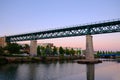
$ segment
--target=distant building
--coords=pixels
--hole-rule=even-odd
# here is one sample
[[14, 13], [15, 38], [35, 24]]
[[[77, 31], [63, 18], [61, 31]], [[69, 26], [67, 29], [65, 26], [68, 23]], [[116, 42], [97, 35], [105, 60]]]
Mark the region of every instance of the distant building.
[[81, 48], [77, 48], [69, 47], [63, 47], [65, 50], [66, 48], [70, 50], [70, 49], [74, 49], [75, 51], [80, 50], [81, 50]]
[[47, 47], [45, 46], [54, 47], [53, 43], [37, 43], [37, 46], [40, 46]]

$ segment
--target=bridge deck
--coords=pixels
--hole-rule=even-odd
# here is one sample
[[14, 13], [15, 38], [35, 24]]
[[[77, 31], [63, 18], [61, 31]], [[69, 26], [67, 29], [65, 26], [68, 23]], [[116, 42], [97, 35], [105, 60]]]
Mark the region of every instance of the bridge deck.
[[89, 35], [100, 34], [109, 33], [120, 32], [120, 20], [116, 20], [114, 21], [110, 21], [99, 23], [90, 24], [86, 25], [80, 25], [67, 28], [58, 29], [43, 31], [31, 33], [22, 34], [9, 36], [6, 36], [6, 41], [9, 42], [19, 41], [34, 40], [43, 39], [54, 38], [67, 37], [76, 36]]

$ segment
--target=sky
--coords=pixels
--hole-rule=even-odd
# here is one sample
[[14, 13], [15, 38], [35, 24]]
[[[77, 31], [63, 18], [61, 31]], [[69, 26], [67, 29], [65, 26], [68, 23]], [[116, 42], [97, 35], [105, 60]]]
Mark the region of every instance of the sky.
[[[101, 21], [108, 20], [116, 19], [120, 18], [120, 0], [0, 0], [0, 37], [5, 36], [17, 34], [27, 33], [45, 30], [68, 27], [73, 25], [82, 24], [88, 23]], [[105, 34], [93, 35], [93, 39], [94, 47], [95, 50], [99, 50], [120, 51], [120, 33], [111, 33], [109, 34]], [[72, 47], [76, 47], [80, 48], [85, 49], [86, 39], [85, 41], [85, 36], [77, 36], [79, 37], [60, 38], [52, 39], [38, 40], [38, 43], [54, 43], [55, 46]], [[28, 43], [29, 41], [25, 42], [23, 43]]]

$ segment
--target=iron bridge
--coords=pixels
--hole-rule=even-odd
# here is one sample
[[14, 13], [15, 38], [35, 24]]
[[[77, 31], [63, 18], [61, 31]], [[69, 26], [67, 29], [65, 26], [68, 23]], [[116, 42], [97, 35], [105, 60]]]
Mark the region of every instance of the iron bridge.
[[67, 37], [76, 36], [90, 35], [99, 34], [109, 33], [120, 32], [120, 19], [117, 20], [107, 21], [96, 23], [89, 24], [83, 25], [72, 26], [72, 27], [58, 29], [50, 30], [43, 31], [30, 33], [15, 35], [10, 36], [6, 36], [6, 41], [9, 42], [21, 41], [32, 40], [44, 39], [55, 38]]

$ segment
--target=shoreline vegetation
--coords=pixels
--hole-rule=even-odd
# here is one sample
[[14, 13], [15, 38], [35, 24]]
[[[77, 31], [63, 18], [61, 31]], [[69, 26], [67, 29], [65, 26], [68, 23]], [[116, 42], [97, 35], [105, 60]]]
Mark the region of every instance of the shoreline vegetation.
[[[42, 57], [36, 56], [30, 56], [20, 57], [16, 57], [8, 56], [10, 57], [0, 56], [0, 64], [14, 63], [36, 63], [45, 62], [49, 62], [62, 61], [66, 61], [79, 60], [85, 60], [85, 57], [79, 56], [46, 56]], [[115, 59], [114, 57], [114, 61], [120, 62], [120, 57], [116, 58]], [[113, 59], [113, 58], [103, 58], [106, 59]], [[100, 59], [98, 58], [94, 58], [98, 60]]]
[[35, 56], [31, 57], [33, 56], [21, 57], [7, 57], [1, 56], [0, 59], [0, 64], [13, 63], [32, 63], [32, 62], [36, 63], [43, 62], [47, 62], [52, 61], [50, 62], [54, 61], [52, 62], [57, 61], [65, 61], [66, 59], [66, 61], [80, 59], [86, 59], [84, 57], [78, 56], [80, 57], [76, 56], [49, 56], [45, 57], [47, 56], [43, 57], [33, 57]]
[[[38, 46], [36, 50], [37, 50], [37, 54], [34, 56], [30, 54], [30, 46], [27, 44], [26, 44], [23, 46], [19, 44], [15, 43], [9, 43], [4, 47], [0, 47], [0, 64], [9, 63], [29, 63], [34, 62], [34, 63], [55, 61], [63, 61], [67, 60], [65, 61], [76, 60], [81, 60], [85, 59], [85, 50], [82, 50], [78, 48], [69, 48], [65, 47], [67, 48], [52, 46], [54, 45], [47, 45], [43, 47], [44, 46]], [[96, 54], [94, 54], [95, 59], [104, 58], [109, 59], [113, 59], [111, 58], [118, 60], [120, 63], [120, 51], [115, 52], [109, 51], [97, 51]], [[84, 62], [86, 62], [85, 60]]]

